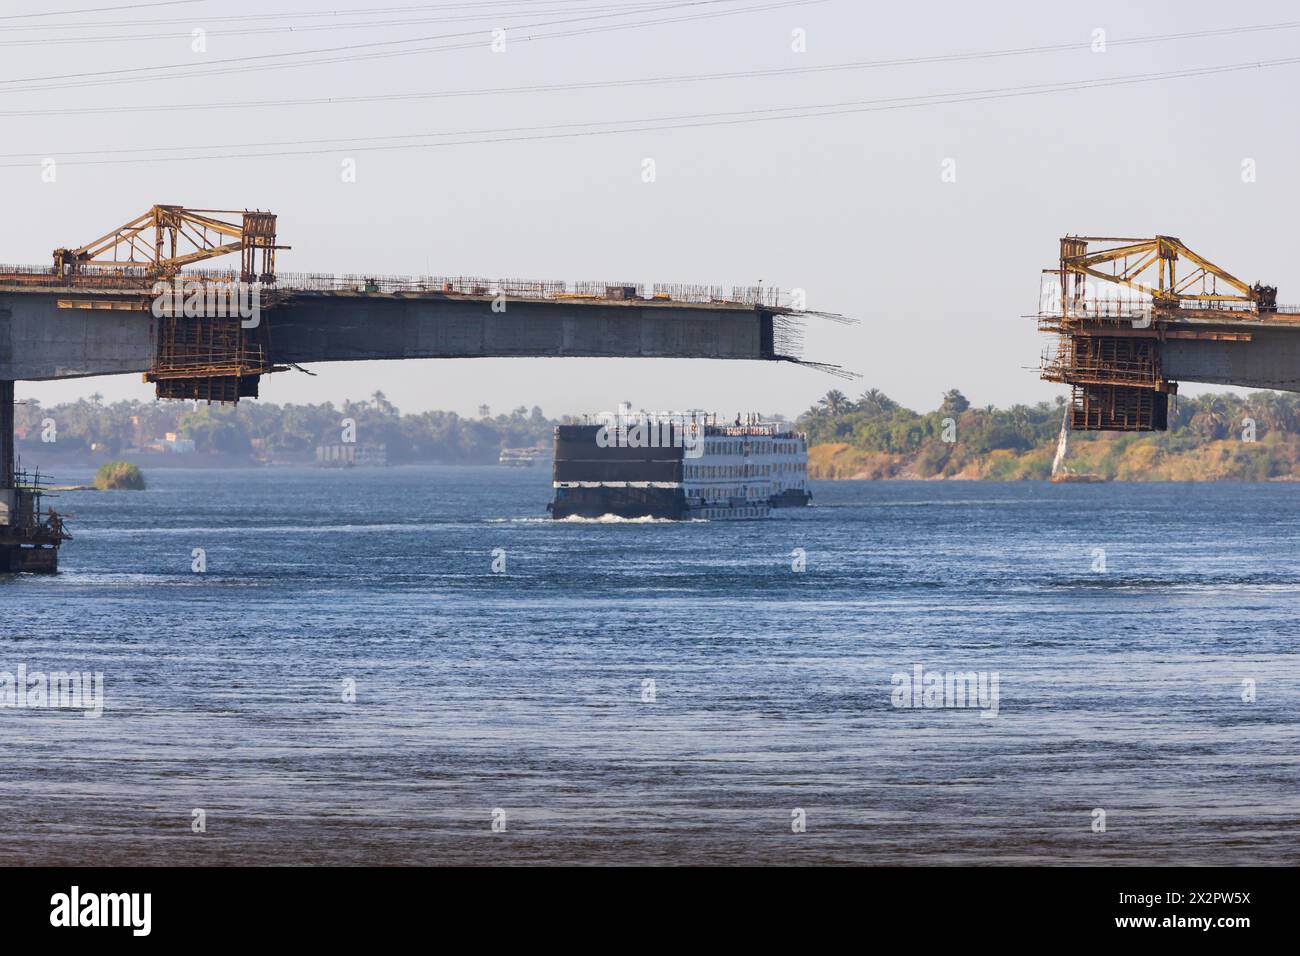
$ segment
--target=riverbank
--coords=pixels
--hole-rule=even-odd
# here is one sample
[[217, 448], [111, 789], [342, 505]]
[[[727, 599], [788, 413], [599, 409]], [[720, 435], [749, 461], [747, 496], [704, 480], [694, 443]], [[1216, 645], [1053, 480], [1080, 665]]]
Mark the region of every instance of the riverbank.
[[[1094, 474], [1108, 480], [1145, 482], [1192, 481], [1300, 481], [1300, 438], [1275, 433], [1262, 440], [1223, 439], [1182, 447], [1186, 440], [1167, 435], [1109, 434], [1074, 437], [1066, 464], [1075, 474]], [[932, 442], [913, 453], [890, 453], [857, 448], [848, 443], [814, 444], [809, 451], [809, 477], [818, 480], [1047, 480], [1050, 476], [1054, 448], [1049, 445], [1024, 451], [997, 449], [973, 456], [965, 453], [954, 443], [946, 452]]]
[[[795, 426], [809, 436], [809, 477], [824, 480], [1047, 480], [1050, 476], [1066, 409], [1064, 399], [1028, 405], [974, 407], [958, 390], [948, 390], [937, 409], [920, 415], [871, 388], [854, 401], [834, 389], [800, 417]], [[1071, 432], [1066, 466], [1071, 473], [1121, 481], [1283, 481], [1300, 479], [1300, 394], [1256, 392], [1243, 397], [1228, 395], [1179, 396], [1170, 406], [1169, 431], [1152, 433]]]

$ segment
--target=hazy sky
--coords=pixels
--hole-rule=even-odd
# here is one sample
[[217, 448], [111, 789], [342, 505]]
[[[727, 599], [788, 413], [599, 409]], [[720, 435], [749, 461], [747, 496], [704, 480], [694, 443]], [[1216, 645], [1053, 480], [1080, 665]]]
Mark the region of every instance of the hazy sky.
[[[205, 0], [51, 17], [32, 12], [129, 5], [132, 0], [54, 0], [50, 4], [0, 3], [0, 121], [2, 125], [0, 262], [47, 263], [53, 247], [81, 245], [159, 202], [205, 208], [266, 207], [279, 214], [282, 271], [436, 274], [772, 285], [807, 290], [808, 306], [861, 318], [854, 328], [810, 320], [806, 357], [843, 364], [864, 376], [851, 385], [787, 364], [642, 360], [452, 360], [314, 365], [315, 378], [291, 371], [263, 379], [262, 399], [281, 403], [361, 398], [380, 388], [404, 411], [541, 405], [550, 414], [611, 409], [624, 398], [644, 407], [800, 412], [829, 388], [877, 388], [920, 410], [934, 407], [945, 388], [959, 388], [978, 404], [1044, 400], [1064, 389], [1036, 377], [1044, 339], [1023, 316], [1036, 308], [1039, 270], [1053, 264], [1061, 234], [1174, 235], [1244, 279], [1279, 285], [1281, 302], [1300, 302], [1293, 227], [1300, 137], [1293, 107], [1300, 63], [1137, 84], [763, 122], [626, 133], [378, 151], [415, 134], [505, 130], [768, 109], [1028, 87], [1300, 57], [1300, 27], [1124, 45], [1133, 38], [1287, 22], [1295, 4], [1207, 2], [1047, 4], [718, 1], [544, 28], [527, 25], [663, 5], [648, 1], [506, 0], [310, 4], [293, 0]], [[596, 82], [597, 88], [317, 105], [192, 109], [197, 104], [514, 88]], [[50, 403], [99, 391], [111, 399], [152, 397], [152, 388], [133, 376], [19, 385], [19, 395]], [[331, 64], [259, 71], [221, 59], [337, 47]], [[1043, 52], [799, 73], [812, 67], [1041, 47]], [[528, 35], [726, 11], [735, 15], [530, 41]], [[767, 70], [787, 71], [771, 76], [612, 86], [609, 81]], [[111, 85], [108, 71], [177, 63], [170, 78]], [[295, 156], [202, 160], [186, 146], [217, 157], [263, 141]], [[166, 111], [70, 114], [49, 111], [170, 105]], [[33, 90], [13, 81], [40, 77], [71, 87]], [[361, 44], [452, 34], [454, 38], [357, 48]], [[442, 50], [358, 60], [357, 56], [437, 46]], [[56, 160], [56, 182], [41, 182], [43, 158]], [[492, 29], [505, 28], [505, 52], [492, 52]], [[206, 52], [194, 52], [193, 29], [206, 29]], [[355, 159], [356, 182], [343, 182], [342, 162]], [[78, 158], [130, 160], [110, 165], [77, 165]], [[644, 159], [655, 160], [656, 181], [643, 182]], [[1255, 182], [1243, 182], [1243, 160], [1254, 160]], [[796, 52], [794, 30], [806, 31], [806, 52]], [[75, 153], [148, 147], [143, 153]], [[1104, 29], [1105, 52], [1090, 48]]]

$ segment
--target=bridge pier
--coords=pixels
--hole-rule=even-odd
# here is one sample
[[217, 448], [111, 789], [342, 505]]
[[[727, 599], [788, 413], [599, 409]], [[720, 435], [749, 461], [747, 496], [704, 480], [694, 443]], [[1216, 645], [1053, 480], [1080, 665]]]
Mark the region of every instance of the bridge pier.
[[15, 483], [14, 382], [10, 380], [0, 380], [0, 573], [11, 573], [19, 570], [19, 548], [16, 524], [19, 513]]
[[15, 459], [14, 411], [15, 383], [10, 380], [0, 380], [0, 490], [14, 488]]

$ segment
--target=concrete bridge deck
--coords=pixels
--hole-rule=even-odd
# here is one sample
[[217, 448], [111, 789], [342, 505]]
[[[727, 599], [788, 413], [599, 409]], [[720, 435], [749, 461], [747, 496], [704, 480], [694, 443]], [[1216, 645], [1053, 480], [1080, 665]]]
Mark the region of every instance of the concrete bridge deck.
[[[1160, 346], [1162, 366], [1166, 377], [1174, 381], [1292, 391], [1300, 392], [1300, 314], [1279, 312], [1262, 317], [1249, 319], [1189, 318], [1168, 325], [1164, 339]], [[1246, 338], [1218, 338], [1219, 333], [1250, 336]], [[1183, 332], [1193, 333], [1185, 338], [1177, 334]]]
[[[407, 280], [348, 280], [317, 277], [315, 282], [281, 283], [264, 291], [262, 314], [269, 330], [271, 364], [398, 359], [486, 357], [628, 357], [798, 361], [798, 312], [780, 305], [774, 289], [747, 290], [748, 301], [712, 298], [708, 293], [648, 298], [571, 291], [559, 284], [479, 284]], [[36, 273], [0, 279], [0, 380], [44, 380], [149, 371], [158, 353], [158, 320], [149, 309], [154, 296], [149, 286], [110, 288], [70, 286]]]
[[[1159, 367], [1165, 380], [1292, 391], [1300, 391], [1300, 307], [1281, 306], [1274, 312], [1258, 315], [1241, 310], [1204, 310], [1194, 315], [1154, 317], [1151, 312], [1077, 312], [1064, 319], [1059, 313], [1041, 313], [1036, 316], [1040, 330], [1066, 336], [1078, 335], [1117, 339], [1129, 338], [1155, 341]], [[1045, 368], [1053, 364], [1050, 353], [1045, 356]]]

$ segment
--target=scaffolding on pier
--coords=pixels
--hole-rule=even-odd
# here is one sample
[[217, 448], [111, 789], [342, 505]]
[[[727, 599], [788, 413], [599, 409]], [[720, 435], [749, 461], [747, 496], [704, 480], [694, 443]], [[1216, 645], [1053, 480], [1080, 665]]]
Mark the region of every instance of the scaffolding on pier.
[[1177, 383], [1166, 379], [1161, 362], [1161, 344], [1168, 336], [1249, 340], [1249, 333], [1170, 332], [1170, 325], [1192, 319], [1261, 319], [1277, 312], [1277, 288], [1256, 283], [1252, 287], [1168, 235], [1146, 239], [1068, 236], [1061, 239], [1058, 268], [1044, 271], [1038, 318], [1040, 330], [1057, 335], [1055, 347], [1044, 354], [1041, 364], [1042, 378], [1071, 385], [1071, 430], [1153, 431], [1168, 428], [1168, 398], [1177, 392]]

